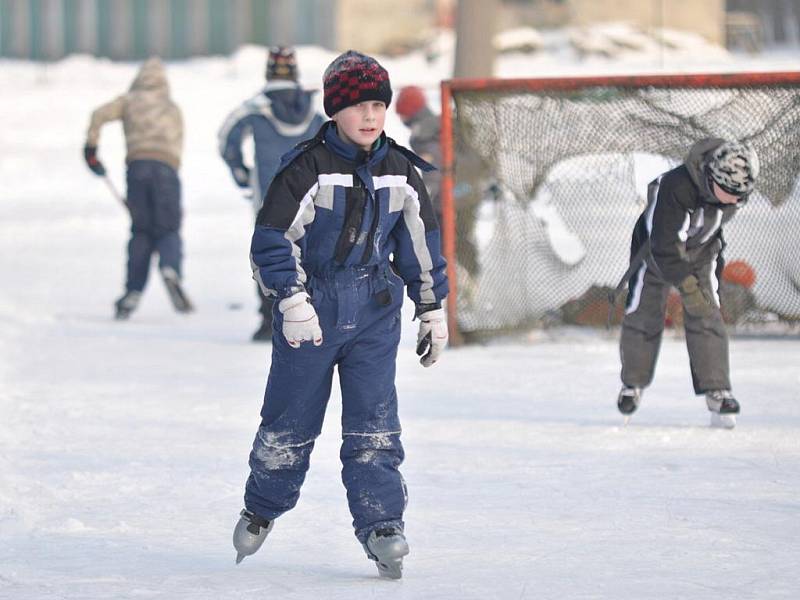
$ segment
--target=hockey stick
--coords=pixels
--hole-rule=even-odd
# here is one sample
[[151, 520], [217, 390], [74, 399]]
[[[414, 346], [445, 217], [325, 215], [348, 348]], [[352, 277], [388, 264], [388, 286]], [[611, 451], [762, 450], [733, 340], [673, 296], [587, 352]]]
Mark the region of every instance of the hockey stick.
[[631, 260], [628, 268], [625, 273], [619, 281], [617, 285], [608, 295], [608, 315], [605, 329], [610, 330], [611, 322], [613, 318], [617, 295], [623, 290], [631, 276], [641, 267], [641, 263], [645, 258], [651, 246], [649, 237]]
[[102, 176], [102, 177], [107, 186], [117, 201], [127, 208], [128, 206], [126, 199], [121, 195], [107, 174]]

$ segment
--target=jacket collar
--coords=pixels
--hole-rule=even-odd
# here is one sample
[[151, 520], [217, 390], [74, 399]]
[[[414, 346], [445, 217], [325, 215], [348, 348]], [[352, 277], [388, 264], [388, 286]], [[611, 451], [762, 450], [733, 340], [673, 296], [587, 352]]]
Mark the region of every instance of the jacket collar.
[[386, 155], [388, 151], [387, 135], [383, 131], [376, 143], [378, 147], [368, 152], [363, 150], [352, 144], [342, 140], [333, 121], [328, 121], [325, 125], [320, 133], [323, 137], [325, 143], [332, 152], [345, 159], [354, 162], [357, 167], [365, 166], [372, 167], [383, 159]]

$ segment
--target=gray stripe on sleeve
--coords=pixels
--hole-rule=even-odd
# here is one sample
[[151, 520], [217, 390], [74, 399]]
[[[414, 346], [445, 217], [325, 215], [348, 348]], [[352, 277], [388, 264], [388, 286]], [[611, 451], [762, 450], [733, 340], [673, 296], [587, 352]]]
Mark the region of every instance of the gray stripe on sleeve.
[[315, 205], [329, 210], [333, 210], [334, 194], [335, 185], [320, 185], [314, 201]]
[[229, 115], [221, 127], [218, 133], [218, 147], [220, 155], [224, 157], [227, 143], [227, 138], [231, 131], [238, 121], [252, 112], [247, 103], [243, 103]]
[[389, 213], [399, 212], [404, 209], [405, 201], [407, 195], [405, 187], [389, 187]]
[[403, 210], [403, 217], [411, 238], [413, 250], [421, 270], [419, 278], [421, 282], [420, 291], [420, 301], [426, 304], [435, 303], [436, 299], [433, 289], [433, 278], [431, 272], [433, 268], [431, 256], [427, 246], [425, 226], [420, 215], [420, 204], [417, 192], [412, 186], [406, 184], [406, 198]]
[[315, 220], [315, 204], [314, 199], [319, 188], [319, 184], [315, 183], [304, 196], [301, 202], [297, 213], [291, 225], [283, 236], [291, 243], [292, 255], [295, 259], [298, 277], [298, 281], [302, 284], [306, 283], [307, 277], [305, 272], [301, 265], [301, 251], [299, 246], [296, 242], [304, 236], [306, 226]]
[[264, 282], [261, 276], [259, 266], [254, 262], [252, 252], [249, 256], [250, 260], [251, 268], [253, 275], [253, 279], [256, 281], [264, 295], [269, 296], [277, 296], [277, 292], [267, 287]]

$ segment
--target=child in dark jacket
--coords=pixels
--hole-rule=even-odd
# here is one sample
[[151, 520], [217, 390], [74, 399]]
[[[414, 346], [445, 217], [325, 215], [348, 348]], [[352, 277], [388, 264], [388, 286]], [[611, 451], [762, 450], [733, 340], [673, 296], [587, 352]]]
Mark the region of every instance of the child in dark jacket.
[[[245, 102], [228, 116], [218, 134], [220, 153], [228, 166], [237, 185], [252, 190], [254, 214], [258, 213], [269, 185], [278, 169], [282, 157], [296, 145], [314, 135], [325, 120], [314, 108], [312, 101], [314, 91], [303, 90], [298, 82], [298, 68], [294, 48], [277, 46], [269, 49], [266, 71], [267, 83], [259, 93]], [[262, 323], [253, 335], [253, 341], [269, 341], [272, 336], [272, 310], [273, 298], [265, 297], [258, 286]], [[252, 166], [245, 165], [242, 147], [247, 136], [252, 138], [254, 146], [254, 158]]]
[[329, 397], [334, 367], [338, 368], [342, 397], [342, 475], [357, 537], [383, 577], [399, 578], [408, 546], [403, 534], [406, 487], [398, 468], [403, 459], [394, 379], [403, 289], [406, 285], [420, 322], [417, 350], [425, 367], [435, 364], [449, 337], [442, 305], [448, 290], [438, 226], [425, 187], [415, 167], [430, 169], [430, 165], [383, 134], [386, 110], [392, 94], [387, 71], [372, 58], [350, 50], [333, 61], [324, 74], [324, 108], [331, 118], [315, 136], [285, 156], [258, 216], [250, 252], [254, 276], [266, 293], [276, 295], [272, 360], [259, 427], [250, 457], [251, 473], [246, 484], [245, 505], [233, 536], [238, 561], [258, 550], [278, 517], [295, 506]]
[[660, 176], [649, 185], [647, 207], [635, 226], [631, 248], [631, 269], [636, 268], [630, 280], [620, 345], [623, 387], [618, 397], [618, 409], [628, 418], [639, 406], [643, 390], [652, 380], [661, 340], [668, 293], [673, 286], [680, 290], [684, 311], [684, 325], [695, 394], [704, 394], [713, 424], [732, 428], [740, 408], [731, 391], [727, 334], [720, 310], [718, 290], [720, 277], [724, 267], [722, 226], [733, 218], [753, 190], [759, 171], [758, 157], [749, 145], [712, 138], [699, 141], [690, 150], [684, 164]]

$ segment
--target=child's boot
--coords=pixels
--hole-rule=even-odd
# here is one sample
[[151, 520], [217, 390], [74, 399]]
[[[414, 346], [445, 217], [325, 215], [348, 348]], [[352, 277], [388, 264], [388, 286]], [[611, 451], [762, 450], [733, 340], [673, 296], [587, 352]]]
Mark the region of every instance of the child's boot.
[[403, 557], [409, 553], [409, 546], [402, 532], [394, 528], [383, 528], [372, 531], [363, 546], [369, 558], [375, 561], [380, 576], [392, 579], [400, 579], [402, 575], [402, 565]]
[[233, 536], [233, 545], [237, 552], [236, 561], [238, 565], [245, 557], [253, 554], [258, 551], [273, 527], [275, 521], [269, 521], [258, 516], [253, 513], [243, 509], [240, 514], [241, 516], [235, 528]]
[[637, 409], [641, 401], [642, 388], [624, 386], [619, 393], [617, 403], [619, 411], [624, 415], [624, 421], [626, 425], [629, 421], [631, 416]]
[[194, 307], [182, 287], [180, 282], [180, 278], [177, 272], [171, 267], [166, 266], [161, 268], [161, 273], [171, 301], [176, 311], [183, 313], [188, 313], [194, 311]]
[[141, 297], [141, 291], [132, 290], [127, 292], [115, 302], [115, 319], [120, 320], [124, 320], [128, 319], [130, 315], [137, 307]]
[[735, 427], [736, 423], [736, 416], [740, 411], [740, 405], [729, 390], [713, 390], [705, 393], [707, 406], [711, 414], [711, 426], [731, 429]]

